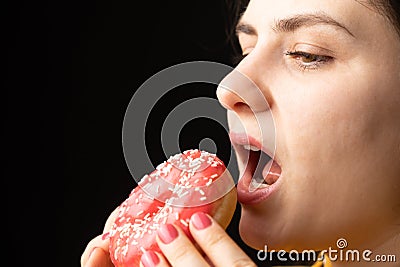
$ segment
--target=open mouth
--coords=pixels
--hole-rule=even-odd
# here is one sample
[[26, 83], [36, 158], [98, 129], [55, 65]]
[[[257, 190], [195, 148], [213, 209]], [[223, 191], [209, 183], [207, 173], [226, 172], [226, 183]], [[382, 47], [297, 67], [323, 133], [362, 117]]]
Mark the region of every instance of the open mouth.
[[[247, 180], [246, 185], [248, 182], [248, 188], [249, 192], [253, 192], [258, 189], [266, 188], [271, 185], [275, 183], [279, 178], [281, 174], [281, 168], [279, 164], [268, 154], [259, 148], [255, 146], [249, 145], [243, 145], [237, 148], [241, 158], [244, 162], [245, 168], [242, 177]], [[251, 178], [249, 182], [250, 176]]]
[[281, 166], [276, 159], [274, 153], [266, 149], [255, 139], [244, 134], [231, 133], [230, 136], [232, 143], [237, 153], [239, 164], [241, 167], [241, 172], [238, 185], [238, 193], [239, 201], [249, 203], [255, 203], [264, 199], [274, 191], [277, 182], [281, 176], [282, 172]]
[[271, 156], [260, 149], [256, 147], [249, 145], [243, 145], [242, 148], [248, 156], [248, 160], [243, 174], [251, 174], [251, 180], [249, 184], [249, 191], [252, 192], [258, 189], [266, 188], [270, 185], [274, 184], [279, 178], [281, 174], [281, 168], [277, 162], [273, 160]]

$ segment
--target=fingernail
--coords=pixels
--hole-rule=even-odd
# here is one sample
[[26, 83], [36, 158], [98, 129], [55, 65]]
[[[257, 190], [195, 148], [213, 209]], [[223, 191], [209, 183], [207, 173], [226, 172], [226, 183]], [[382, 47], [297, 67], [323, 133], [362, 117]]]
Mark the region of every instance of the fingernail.
[[107, 232], [103, 234], [101, 239], [104, 240], [108, 238], [109, 238], [109, 234], [111, 233]]
[[168, 244], [178, 237], [178, 232], [173, 225], [169, 224], [162, 224], [158, 231], [158, 235], [160, 239], [164, 244]]
[[201, 230], [206, 228], [210, 226], [212, 222], [208, 216], [204, 213], [202, 212], [198, 212], [193, 215], [192, 214], [191, 220], [193, 224], [193, 225], [196, 229]]
[[157, 254], [155, 252], [151, 251], [146, 251], [141, 257], [141, 261], [144, 267], [155, 267], [160, 261]]

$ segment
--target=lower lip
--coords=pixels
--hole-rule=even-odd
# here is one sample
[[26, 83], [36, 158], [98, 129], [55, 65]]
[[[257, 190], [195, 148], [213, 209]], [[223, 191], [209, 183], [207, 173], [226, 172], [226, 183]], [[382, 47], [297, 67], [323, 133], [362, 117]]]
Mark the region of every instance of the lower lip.
[[253, 174], [250, 171], [246, 170], [243, 175], [240, 179], [237, 186], [238, 201], [245, 205], [255, 205], [267, 200], [279, 187], [282, 176], [277, 181], [272, 184], [262, 188], [257, 189], [251, 193], [249, 190], [249, 186], [251, 182]]

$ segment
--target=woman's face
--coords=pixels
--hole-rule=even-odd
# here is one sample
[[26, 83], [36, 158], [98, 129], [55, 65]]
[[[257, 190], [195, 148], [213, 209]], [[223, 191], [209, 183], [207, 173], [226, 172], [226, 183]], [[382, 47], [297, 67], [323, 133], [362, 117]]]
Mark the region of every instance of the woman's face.
[[[284, 0], [280, 1], [252, 0], [239, 23], [238, 36], [245, 57], [235, 69], [248, 77], [256, 84], [269, 104], [276, 128], [276, 146], [275, 159], [282, 170], [278, 180], [249, 194], [260, 195], [260, 199], [243, 204], [240, 231], [244, 241], [255, 248], [262, 249], [267, 245], [269, 249], [322, 249], [335, 244], [338, 238], [346, 238], [350, 245], [359, 248], [371, 245], [364, 240], [374, 240], [377, 244], [400, 230], [400, 40], [392, 26], [383, 16], [361, 1], [351, 0]], [[218, 88], [219, 101], [237, 116], [229, 116], [231, 126], [240, 122], [245, 128], [246, 135], [253, 137], [253, 145], [262, 140], [271, 140], [269, 136], [262, 136], [248, 103], [232, 91], [246, 90], [233, 85], [230, 91]], [[245, 157], [239, 152], [244, 150], [237, 140], [232, 140], [236, 150], [240, 169], [244, 173]], [[232, 127], [231, 132], [234, 136], [238, 130]], [[259, 190], [266, 193], [258, 194]]]

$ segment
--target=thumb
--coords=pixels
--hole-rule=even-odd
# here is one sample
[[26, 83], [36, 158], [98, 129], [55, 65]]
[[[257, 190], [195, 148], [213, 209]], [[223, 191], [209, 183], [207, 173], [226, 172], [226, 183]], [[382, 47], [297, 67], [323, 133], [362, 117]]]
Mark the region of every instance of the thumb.
[[84, 267], [114, 267], [110, 259], [109, 253], [105, 251], [101, 248], [99, 247], [95, 247], [91, 253], [90, 252], [89, 258]]

